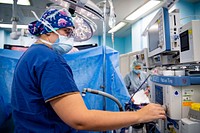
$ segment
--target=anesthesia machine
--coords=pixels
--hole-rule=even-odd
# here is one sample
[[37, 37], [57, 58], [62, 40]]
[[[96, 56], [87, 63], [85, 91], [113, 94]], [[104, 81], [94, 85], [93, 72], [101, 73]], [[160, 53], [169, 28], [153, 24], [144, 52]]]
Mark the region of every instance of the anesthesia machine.
[[200, 36], [200, 20], [192, 20], [184, 25], [180, 27], [179, 10], [174, 10], [173, 12], [169, 13], [167, 8], [161, 8], [149, 24], [145, 30], [144, 35], [147, 35], [148, 41], [148, 61], [149, 67], [152, 71], [151, 82], [151, 101], [162, 105], [166, 108], [167, 120], [158, 120], [156, 123], [156, 132], [161, 133], [199, 133], [200, 129], [200, 68], [200, 57], [198, 53], [200, 50], [199, 44], [200, 42], [199, 34]]

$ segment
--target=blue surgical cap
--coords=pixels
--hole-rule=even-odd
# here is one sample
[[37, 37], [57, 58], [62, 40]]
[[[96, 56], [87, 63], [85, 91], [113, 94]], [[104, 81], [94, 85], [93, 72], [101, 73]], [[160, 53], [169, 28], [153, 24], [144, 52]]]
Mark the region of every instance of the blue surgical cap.
[[[50, 8], [46, 10], [42, 15], [40, 19], [41, 20], [43, 21], [44, 19], [49, 24], [56, 30], [61, 29], [59, 28], [74, 27], [74, 24], [70, 14], [67, 9], [63, 8], [59, 9], [54, 8]], [[37, 35], [45, 34], [53, 31], [47, 27], [41, 22], [37, 20], [38, 21], [35, 21], [29, 24], [28, 29], [31, 34], [34, 35], [39, 36]]]
[[134, 61], [133, 61], [132, 65], [132, 69], [135, 69], [136, 66], [141, 66], [142, 68], [142, 63], [136, 60]]

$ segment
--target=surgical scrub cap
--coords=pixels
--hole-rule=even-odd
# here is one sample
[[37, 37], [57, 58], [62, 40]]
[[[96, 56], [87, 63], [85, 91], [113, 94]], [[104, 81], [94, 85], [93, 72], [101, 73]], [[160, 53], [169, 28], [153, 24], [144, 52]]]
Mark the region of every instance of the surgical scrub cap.
[[[45, 21], [50, 25], [56, 30], [61, 29], [59, 28], [74, 27], [73, 21], [70, 14], [67, 9], [63, 8], [59, 9], [55, 8], [49, 8], [43, 13], [40, 19], [41, 20], [44, 22]], [[37, 20], [29, 24], [28, 27], [29, 32], [33, 35], [40, 36], [38, 35], [45, 34], [53, 31], [50, 29], [41, 22]]]
[[135, 69], [136, 66], [141, 66], [142, 68], [142, 63], [136, 60], [137, 61], [133, 61], [132, 65], [132, 69]]

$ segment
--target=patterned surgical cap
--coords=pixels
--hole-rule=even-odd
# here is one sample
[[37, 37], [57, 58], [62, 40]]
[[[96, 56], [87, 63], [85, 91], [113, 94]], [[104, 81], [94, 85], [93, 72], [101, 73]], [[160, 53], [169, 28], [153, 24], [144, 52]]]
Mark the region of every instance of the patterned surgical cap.
[[[54, 8], [50, 8], [46, 10], [42, 15], [40, 19], [40, 20], [44, 20], [50, 24], [55, 30], [57, 30], [61, 28], [72, 27], [74, 27], [73, 21], [71, 17], [71, 15], [68, 11], [68, 10], [64, 8], [58, 9]], [[28, 25], [29, 29], [28, 29], [31, 34], [34, 35], [38, 36], [42, 34], [45, 34], [53, 31], [39, 21], [35, 21], [33, 22]]]

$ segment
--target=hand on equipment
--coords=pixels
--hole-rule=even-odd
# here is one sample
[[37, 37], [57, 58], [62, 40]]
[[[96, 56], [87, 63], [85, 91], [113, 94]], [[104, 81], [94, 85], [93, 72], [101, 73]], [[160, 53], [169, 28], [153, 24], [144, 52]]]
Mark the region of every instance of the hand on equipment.
[[139, 110], [137, 111], [141, 116], [142, 120], [141, 118], [141, 123], [144, 121], [150, 121], [148, 122], [152, 121], [152, 119], [156, 120], [157, 119], [166, 119], [165, 109], [160, 105], [159, 104], [149, 103], [149, 104], [143, 107]]

